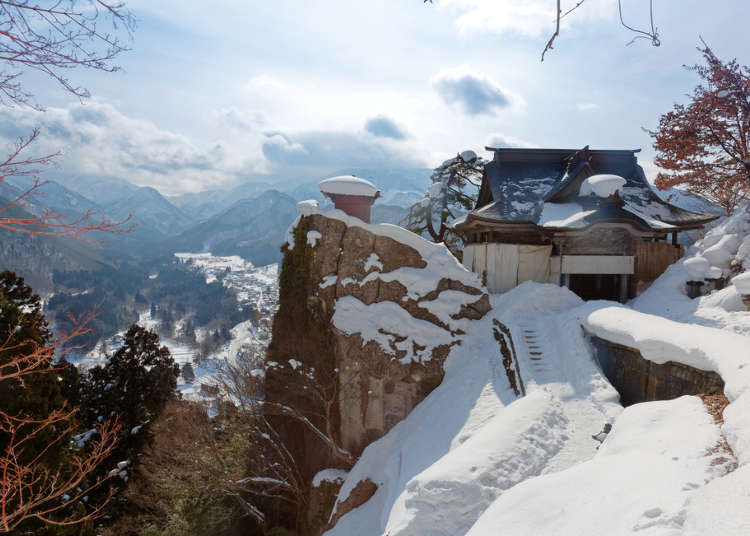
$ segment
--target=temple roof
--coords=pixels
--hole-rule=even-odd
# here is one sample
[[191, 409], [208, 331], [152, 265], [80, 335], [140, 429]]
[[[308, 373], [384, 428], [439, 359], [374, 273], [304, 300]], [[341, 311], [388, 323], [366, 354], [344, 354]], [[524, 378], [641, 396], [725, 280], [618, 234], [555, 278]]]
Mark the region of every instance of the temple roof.
[[[477, 205], [457, 226], [461, 227], [469, 220], [509, 223], [531, 223], [547, 228], [575, 228], [597, 222], [629, 220], [640, 227], [661, 231], [699, 227], [717, 216], [692, 212], [673, 205], [660, 199], [650, 186], [636, 156], [637, 150], [591, 150], [587, 147], [581, 150], [563, 149], [488, 149], [494, 152], [494, 160], [486, 165]], [[580, 186], [590, 175], [618, 175], [626, 180], [619, 192], [620, 203], [590, 202], [580, 197]], [[562, 224], [555, 227], [541, 217], [565, 204], [570, 212], [582, 201], [588, 208], [582, 208], [577, 218], [572, 212], [568, 218], [552, 220]]]

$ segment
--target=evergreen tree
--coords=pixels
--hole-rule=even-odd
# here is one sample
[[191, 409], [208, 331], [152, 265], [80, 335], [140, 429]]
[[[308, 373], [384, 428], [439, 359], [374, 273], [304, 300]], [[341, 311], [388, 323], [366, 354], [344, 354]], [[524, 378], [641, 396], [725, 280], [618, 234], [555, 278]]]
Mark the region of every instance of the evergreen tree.
[[[10, 271], [3, 271], [0, 275], [0, 340], [6, 350], [0, 351], [0, 367], [7, 365], [13, 358], [34, 352], [34, 345], [44, 346], [49, 343], [51, 336], [47, 323], [42, 313], [41, 300], [25, 282], [23, 278]], [[52, 368], [53, 363], [48, 363], [42, 365], [50, 371], [26, 376], [23, 381], [11, 380], [0, 382], [0, 408], [6, 415], [36, 418], [44, 418], [54, 410], [63, 407], [63, 398], [58, 379], [59, 371]], [[28, 441], [24, 453], [30, 459], [49, 446], [48, 442], [55, 434], [55, 430], [49, 428]], [[58, 463], [67, 447], [65, 440], [57, 443], [45, 453], [43, 461], [51, 465]], [[0, 448], [4, 447], [6, 443], [4, 438], [0, 437]]]
[[473, 210], [486, 161], [478, 156], [472, 151], [465, 151], [444, 162], [434, 170], [431, 176], [432, 183], [428, 189], [424, 198], [410, 207], [410, 211], [405, 221], [405, 226], [412, 231], [437, 243], [445, 243], [454, 253], [458, 253], [459, 243], [458, 237], [450, 230], [449, 223], [464, 213]]
[[134, 462], [137, 454], [149, 437], [149, 424], [157, 418], [168, 401], [176, 395], [176, 380], [180, 373], [179, 367], [174, 361], [167, 347], [159, 345], [159, 336], [137, 325], [132, 325], [124, 336], [124, 344], [110, 359], [105, 366], [93, 368], [83, 383], [82, 394], [82, 404], [87, 423], [92, 424], [100, 420], [118, 416], [122, 427], [122, 437], [113, 456], [119, 458], [114, 462], [129, 459]]

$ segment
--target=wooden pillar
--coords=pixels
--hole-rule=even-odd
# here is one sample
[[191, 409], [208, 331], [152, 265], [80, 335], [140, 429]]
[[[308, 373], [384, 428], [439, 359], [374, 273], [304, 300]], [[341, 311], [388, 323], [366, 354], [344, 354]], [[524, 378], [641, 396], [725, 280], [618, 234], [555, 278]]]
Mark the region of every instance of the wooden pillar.
[[619, 274], [619, 302], [624, 303], [627, 301], [628, 295], [628, 288], [629, 274]]
[[678, 234], [675, 230], [672, 234], [672, 245], [676, 247], [678, 247], [678, 239], [677, 241]]
[[564, 273], [566, 274], [561, 274], [561, 286], [568, 287], [569, 289], [570, 283], [570, 274]]

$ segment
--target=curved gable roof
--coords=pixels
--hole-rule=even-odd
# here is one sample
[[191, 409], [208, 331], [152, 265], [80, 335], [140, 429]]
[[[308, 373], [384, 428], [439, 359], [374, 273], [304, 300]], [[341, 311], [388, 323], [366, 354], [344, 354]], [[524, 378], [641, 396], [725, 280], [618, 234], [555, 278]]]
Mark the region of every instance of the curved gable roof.
[[[587, 147], [581, 150], [561, 149], [500, 149], [486, 148], [495, 152], [494, 160], [485, 167], [482, 188], [485, 194], [467, 218], [509, 223], [524, 222], [538, 224], [544, 207], [545, 203], [564, 203], [577, 198], [581, 182], [592, 174], [612, 174], [622, 176], [627, 182], [620, 192], [625, 205], [624, 210], [638, 215], [639, 223], [648, 222], [651, 229], [664, 230], [668, 227], [689, 228], [697, 227], [715, 218], [715, 216], [688, 211], [661, 200], [651, 188], [636, 157], [637, 150], [591, 150]], [[606, 218], [607, 214], [602, 213], [600, 218]]]

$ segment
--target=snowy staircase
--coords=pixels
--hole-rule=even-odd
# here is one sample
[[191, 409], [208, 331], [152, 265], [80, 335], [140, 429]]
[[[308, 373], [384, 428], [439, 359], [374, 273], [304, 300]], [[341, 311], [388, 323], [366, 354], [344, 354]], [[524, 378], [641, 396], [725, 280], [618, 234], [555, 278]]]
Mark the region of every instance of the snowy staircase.
[[523, 338], [524, 342], [532, 369], [536, 373], [543, 373], [550, 372], [545, 362], [544, 353], [537, 328], [536, 323], [530, 320], [522, 325]]

